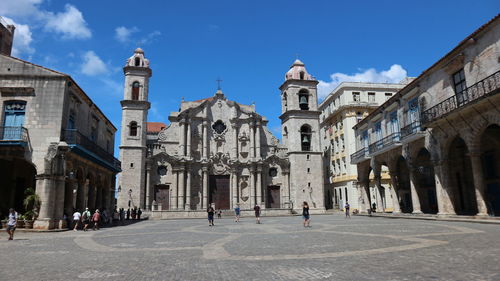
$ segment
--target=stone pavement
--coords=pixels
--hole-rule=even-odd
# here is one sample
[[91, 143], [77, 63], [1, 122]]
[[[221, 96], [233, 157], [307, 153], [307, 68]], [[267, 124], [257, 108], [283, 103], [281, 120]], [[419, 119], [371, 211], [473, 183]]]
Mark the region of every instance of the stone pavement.
[[0, 280], [500, 280], [500, 227], [496, 225], [435, 221], [399, 220], [360, 216], [345, 220], [340, 214], [312, 216], [312, 228], [303, 229], [301, 217], [281, 217], [263, 218], [263, 224], [257, 225], [252, 218], [245, 218], [238, 224], [229, 218], [217, 219], [215, 227], [209, 227], [207, 221], [200, 219], [153, 221], [145, 221], [131, 225], [87, 232], [33, 233], [17, 233], [14, 241], [7, 241], [6, 232], [0, 233]]

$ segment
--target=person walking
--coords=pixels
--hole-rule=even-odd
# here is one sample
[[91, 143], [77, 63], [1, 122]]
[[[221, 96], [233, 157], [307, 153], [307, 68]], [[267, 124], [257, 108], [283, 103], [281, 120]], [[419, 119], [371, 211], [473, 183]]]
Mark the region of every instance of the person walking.
[[82, 215], [82, 219], [84, 227], [83, 226], [83, 231], [87, 231], [89, 223], [90, 223], [91, 215], [91, 214], [87, 207], [86, 209]]
[[256, 224], [261, 224], [260, 217], [261, 213], [261, 209], [259, 205], [258, 207], [257, 203], [254, 208], [255, 215], [256, 219]]
[[217, 211], [217, 215], [218, 219], [221, 219], [222, 211], [220, 209]]
[[9, 211], [7, 226], [6, 231], [9, 235], [8, 241], [9, 240], [13, 240], [18, 218], [18, 215], [13, 208], [10, 208]]
[[214, 226], [214, 212], [215, 212], [214, 208], [210, 205], [207, 210], [209, 225], [210, 226]]
[[137, 220], [140, 220], [141, 214], [142, 216], [142, 211], [140, 207], [137, 212]]
[[121, 225], [125, 225], [124, 224], [125, 213], [124, 208], [120, 208], [119, 216], [119, 220]]
[[98, 209], [96, 209], [96, 210], [92, 217], [92, 220], [94, 224], [93, 227], [94, 232], [96, 229], [99, 230], [99, 225], [101, 218], [101, 217], [100, 213]]
[[345, 214], [346, 218], [350, 218], [350, 206], [348, 202], [346, 200], [345, 209]]
[[130, 208], [128, 208], [126, 212], [126, 220], [129, 220], [130, 218]]
[[80, 212], [77, 211], [79, 210], [75, 210], [75, 211], [73, 215], [73, 230], [76, 231], [78, 230], [79, 223], [81, 219], [81, 215], [82, 216]]
[[307, 202], [305, 200], [303, 203], [303, 210], [302, 214], [304, 219], [303, 225], [305, 226], [303, 227], [311, 227], [310, 224], [310, 220], [309, 207]]
[[239, 204], [237, 204], [234, 210], [235, 214], [235, 222], [239, 222], [240, 220], [240, 214], [241, 210]]
[[376, 209], [377, 207], [375, 202], [373, 202], [372, 207], [372, 212], [375, 213], [376, 213]]

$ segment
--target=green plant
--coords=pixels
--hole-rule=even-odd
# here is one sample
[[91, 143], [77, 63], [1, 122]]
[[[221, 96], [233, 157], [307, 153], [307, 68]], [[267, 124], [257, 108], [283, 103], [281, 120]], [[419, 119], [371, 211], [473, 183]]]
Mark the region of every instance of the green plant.
[[41, 201], [39, 196], [40, 195], [36, 194], [35, 189], [34, 189], [30, 187], [26, 189], [25, 193], [24, 206], [26, 210], [25, 215], [24, 213], [24, 218], [28, 220], [36, 219], [38, 217], [38, 213], [40, 206]]

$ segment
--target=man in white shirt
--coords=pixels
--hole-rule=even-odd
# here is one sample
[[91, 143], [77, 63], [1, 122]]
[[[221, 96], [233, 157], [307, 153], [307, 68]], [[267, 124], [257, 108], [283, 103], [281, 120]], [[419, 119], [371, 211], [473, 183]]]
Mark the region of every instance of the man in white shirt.
[[14, 209], [10, 208], [9, 210], [9, 214], [8, 219], [7, 226], [6, 230], [9, 235], [8, 241], [9, 240], [13, 240], [14, 234], [15, 229], [16, 227], [18, 216]]
[[79, 223], [79, 222], [81, 218], [81, 213], [76, 210], [73, 215], [73, 219], [74, 231], [78, 231], [77, 230]]

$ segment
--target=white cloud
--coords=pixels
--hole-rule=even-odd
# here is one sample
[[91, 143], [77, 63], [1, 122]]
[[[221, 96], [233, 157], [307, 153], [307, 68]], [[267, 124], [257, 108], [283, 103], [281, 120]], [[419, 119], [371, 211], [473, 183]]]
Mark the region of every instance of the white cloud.
[[83, 62], [80, 69], [83, 74], [90, 76], [95, 76], [105, 74], [109, 73], [108, 72], [108, 68], [107, 66], [99, 57], [94, 51], [87, 51], [83, 56]]
[[139, 45], [145, 45], [153, 42], [155, 38], [161, 35], [161, 32], [156, 30], [150, 33], [143, 38], [138, 41]]
[[58, 13], [46, 12], [46, 19], [47, 21], [45, 27], [46, 31], [54, 31], [62, 34], [64, 39], [86, 39], [91, 38], [92, 34], [90, 30], [87, 26], [87, 24], [81, 12], [77, 8], [69, 4], [65, 4], [65, 11]]
[[13, 47], [12, 52], [12, 56], [18, 57], [24, 54], [30, 55], [34, 53], [35, 49], [31, 45], [32, 41], [33, 41], [32, 37], [32, 33], [29, 26], [24, 24], [19, 24], [7, 17], [3, 17], [7, 24], [11, 24], [15, 26]]
[[401, 65], [397, 64], [393, 64], [388, 70], [384, 70], [379, 72], [373, 68], [367, 69], [361, 72], [355, 73], [351, 75], [342, 73], [335, 73], [330, 75], [331, 81], [327, 82], [320, 80], [318, 86], [318, 97], [321, 101], [338, 86], [342, 82], [362, 82], [385, 83], [398, 83], [407, 77], [407, 72]]
[[127, 28], [123, 26], [120, 26], [115, 29], [115, 39], [119, 41], [120, 42], [125, 43], [129, 41], [132, 34], [133, 33], [138, 32], [139, 30], [137, 27]]
[[42, 0], [2, 0], [2, 4], [0, 6], [0, 14], [5, 16], [20, 17], [38, 15], [40, 11], [39, 10], [38, 5], [44, 1]]

